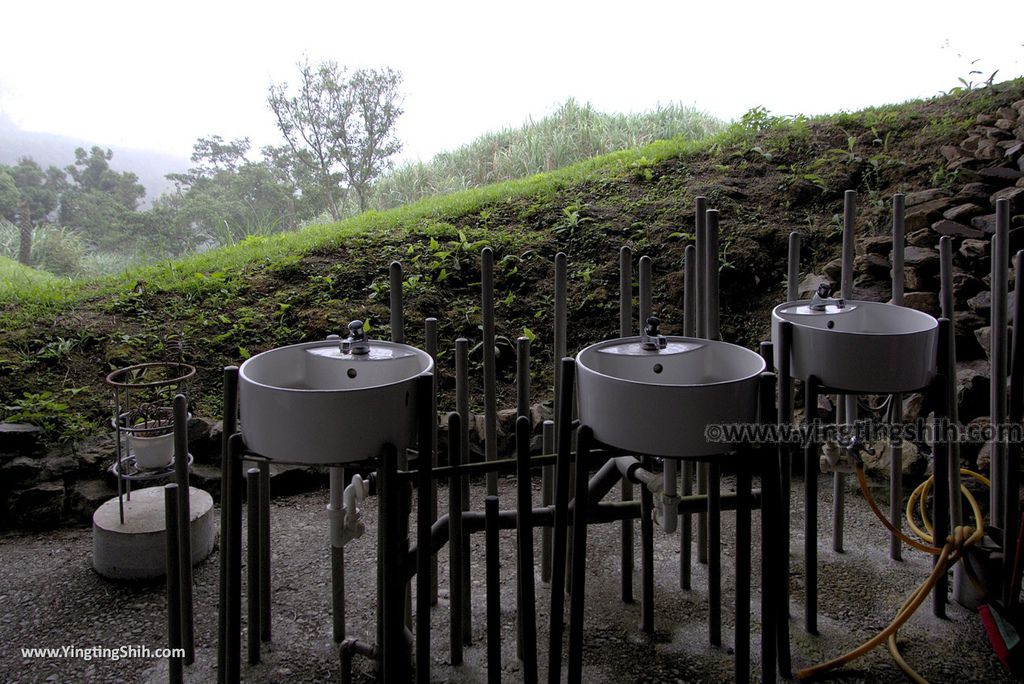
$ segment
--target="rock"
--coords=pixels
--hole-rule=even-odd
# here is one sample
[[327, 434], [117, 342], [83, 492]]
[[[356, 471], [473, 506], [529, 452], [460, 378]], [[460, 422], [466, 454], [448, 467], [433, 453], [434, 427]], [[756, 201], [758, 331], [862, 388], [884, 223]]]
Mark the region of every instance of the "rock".
[[953, 198], [956, 201], [963, 203], [977, 203], [988, 199], [990, 192], [986, 184], [979, 182], [972, 182], [964, 185]]
[[829, 262], [824, 267], [825, 275], [833, 282], [839, 282], [841, 278], [842, 264], [841, 258], [836, 258]]
[[[189, 420], [188, 429], [189, 452], [193, 455], [195, 462], [220, 463], [222, 427], [221, 421], [214, 422], [210, 419], [199, 416], [195, 416]], [[221, 427], [214, 435], [213, 429], [215, 424]]]
[[971, 219], [971, 225], [982, 232], [990, 235], [995, 233], [996, 223], [996, 214], [993, 213], [975, 217]]
[[1003, 167], [991, 167], [982, 169], [977, 172], [984, 179], [988, 179], [1004, 181], [1014, 181], [1019, 178], [1024, 177], [1024, 171], [1016, 170]]
[[943, 213], [943, 217], [948, 220], [960, 222], [966, 220], [968, 220], [974, 216], [984, 213], [984, 209], [977, 205], [971, 202], [966, 202], [955, 206], [947, 210]]
[[18, 456], [0, 466], [0, 487], [13, 489], [22, 488], [33, 485], [45, 479], [43, 459], [39, 457], [27, 456]]
[[1018, 113], [1018, 116], [1024, 115], [1024, 98], [1011, 104], [1010, 107]]
[[906, 239], [907, 244], [912, 246], [919, 247], [930, 248], [937, 243], [936, 235], [927, 227], [907, 234]]
[[41, 453], [43, 449], [43, 431], [40, 427], [28, 424], [0, 422], [0, 455], [20, 455], [24, 456]]
[[987, 258], [989, 252], [990, 244], [989, 240], [979, 239], [965, 239], [958, 250], [961, 255], [969, 261], [981, 260]]
[[[979, 344], [984, 351], [986, 359], [991, 360], [991, 326], [985, 326], [976, 330], [975, 334]], [[1007, 330], [1007, 350], [1009, 351], [1011, 342], [1010, 335], [1011, 328], [1008, 325]]]
[[1003, 130], [1010, 131], [1015, 127], [1016, 121], [1014, 120], [1002, 118], [995, 122], [995, 127]]
[[[987, 472], [990, 465], [990, 454], [987, 441], [975, 441], [962, 441], [960, 445], [961, 460], [969, 465], [974, 465], [979, 472]], [[968, 435], [983, 435], [991, 429], [991, 421], [988, 415], [977, 417], [969, 421], [965, 427]]]
[[940, 235], [961, 238], [968, 238], [977, 239], [983, 237], [984, 234], [979, 230], [949, 219], [945, 219], [935, 222], [932, 226], [932, 230]]
[[104, 480], [100, 479], [91, 479], [77, 482], [71, 485], [67, 492], [67, 505], [68, 513], [84, 523], [90, 523], [95, 510], [108, 500], [117, 495], [117, 490]]
[[976, 120], [976, 124], [986, 126], [994, 124], [998, 117], [994, 115], [982, 113], [977, 115]]
[[938, 317], [939, 313], [939, 304], [937, 295], [932, 292], [909, 292], [904, 294], [904, 306]]
[[86, 439], [78, 444], [76, 450], [76, 456], [79, 466], [79, 475], [90, 474], [100, 475], [116, 460], [116, 448], [114, 436], [111, 432]]
[[876, 236], [867, 238], [860, 241], [860, 246], [863, 250], [865, 254], [875, 254], [886, 257], [892, 252], [892, 238], [888, 236]]
[[8, 500], [8, 509], [7, 520], [12, 526], [31, 529], [49, 529], [55, 527], [60, 523], [63, 512], [65, 488], [62, 482], [44, 482], [35, 486], [11, 493]]
[[[991, 314], [991, 290], [987, 289], [983, 289], [976, 295], [968, 300], [967, 304], [969, 308], [980, 316], [987, 319]], [[1010, 291], [1007, 295], [1007, 321], [1012, 323], [1015, 298], [1015, 291]]]
[[907, 422], [916, 422], [921, 416], [925, 401], [924, 395], [920, 393], [915, 393], [904, 397], [903, 403], [903, 419]]
[[939, 150], [940, 154], [946, 159], [951, 162], [956, 161], [965, 157], [964, 151], [959, 147], [951, 145], [942, 145]]
[[957, 376], [956, 391], [958, 414], [962, 421], [966, 421], [989, 412], [989, 396], [991, 383], [988, 373], [975, 368], [968, 367], [957, 369]]
[[891, 296], [891, 280], [889, 276], [882, 278], [877, 278], [869, 274], [860, 274], [855, 277], [853, 284], [854, 288], [854, 298], [868, 301], [887, 302]]
[[[1013, 127], [1012, 124], [1009, 129], [994, 125], [979, 129], [988, 141], [998, 141], [1010, 139], [1014, 137], [1011, 131]], [[985, 142], [984, 140], [979, 143], [979, 148]]]
[[906, 193], [905, 198], [905, 206], [908, 208], [913, 207], [942, 198], [947, 198], [946, 192], [940, 189], [934, 188], [924, 190]]
[[[870, 479], [885, 481], [889, 479], [892, 456], [891, 446], [888, 440], [873, 442], [875, 454], [862, 453], [865, 469], [865, 473]], [[901, 472], [904, 478], [918, 478], [925, 468], [926, 460], [920, 454], [916, 445], [908, 441], [902, 441]]]
[[1004, 157], [1011, 161], [1017, 161], [1024, 153], [1024, 142], [1017, 142], [1005, 148]]
[[854, 263], [855, 272], [876, 277], [890, 277], [891, 265], [888, 259], [878, 254], [870, 253], [856, 257]]
[[[206, 491], [212, 496], [215, 501], [220, 501], [221, 495], [221, 470], [219, 466], [210, 465], [199, 463], [193, 463], [190, 473], [190, 485]], [[273, 487], [270, 494], [273, 496], [280, 493], [273, 491]]]
[[987, 324], [987, 320], [970, 311], [958, 311], [954, 317], [954, 330], [957, 361], [968, 361], [984, 357], [984, 352], [978, 342], [975, 331]]
[[284, 496], [317, 490], [330, 484], [327, 468], [316, 466], [290, 465], [273, 463], [270, 465], [271, 491], [274, 496]]
[[798, 299], [811, 299], [813, 295], [816, 291], [819, 285], [826, 284], [830, 286], [834, 285], [835, 280], [823, 275], [810, 273], [802, 279], [798, 285]]
[[1014, 122], [1018, 117], [1018, 112], [1011, 106], [1005, 106], [997, 108], [996, 115], [1001, 119], [1008, 119]]
[[973, 154], [976, 159], [987, 161], [994, 161], [1002, 158], [1002, 151], [997, 145], [993, 135], [991, 139], [982, 140]]
[[914, 267], [909, 267], [904, 269], [904, 282], [906, 290], [917, 291], [932, 291], [938, 289], [938, 276], [929, 269], [922, 269]]
[[982, 281], [969, 273], [955, 268], [952, 276], [952, 280], [954, 292], [954, 300], [955, 308], [962, 309], [966, 307], [969, 299], [984, 289], [985, 285]]
[[1024, 188], [1018, 187], [1009, 187], [998, 191], [991, 196], [991, 203], [994, 208], [998, 200], [1007, 200], [1009, 204], [1011, 214], [1019, 214], [1024, 212]]
[[908, 208], [905, 214], [905, 230], [909, 233], [927, 227], [935, 220], [941, 217], [943, 212], [950, 207], [951, 201], [947, 196], [941, 198], [923, 202]]
[[930, 271], [937, 270], [939, 265], [939, 255], [937, 251], [929, 247], [911, 246], [904, 249], [904, 262], [905, 266], [926, 271]]

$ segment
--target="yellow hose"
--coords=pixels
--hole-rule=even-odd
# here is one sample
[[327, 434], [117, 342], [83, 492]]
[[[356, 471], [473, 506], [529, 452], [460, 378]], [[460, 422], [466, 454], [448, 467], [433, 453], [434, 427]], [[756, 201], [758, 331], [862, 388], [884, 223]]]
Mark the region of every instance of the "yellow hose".
[[[941, 550], [921, 543], [903, 534], [882, 513], [870, 492], [864, 473], [862, 463], [857, 463], [856, 472], [862, 494], [876, 516], [889, 531], [914, 548], [938, 557], [928, 578], [903, 603], [891, 623], [874, 637], [851, 651], [832, 660], [797, 672], [796, 678], [802, 681], [811, 680], [848, 663], [868, 653], [884, 641], [897, 665], [914, 681], [920, 684], [929, 684], [905, 660], [899, 651], [896, 639], [898, 630], [916, 611], [944, 574], [957, 562], [962, 559], [967, 548], [981, 540], [984, 535], [984, 518], [979, 504], [966, 487], [961, 486], [961, 491], [968, 501], [975, 519], [975, 528], [957, 526], [948, 538]], [[934, 474], [915, 489], [908, 502], [907, 517], [911, 529], [923, 539], [930, 542], [934, 541], [932, 525], [925, 512], [921, 517], [928, 532], [920, 530], [913, 519], [914, 503], [918, 498], [921, 502], [921, 511], [925, 510], [924, 501], [934, 481]], [[988, 479], [973, 471], [961, 468], [961, 473], [973, 477], [989, 486]]]

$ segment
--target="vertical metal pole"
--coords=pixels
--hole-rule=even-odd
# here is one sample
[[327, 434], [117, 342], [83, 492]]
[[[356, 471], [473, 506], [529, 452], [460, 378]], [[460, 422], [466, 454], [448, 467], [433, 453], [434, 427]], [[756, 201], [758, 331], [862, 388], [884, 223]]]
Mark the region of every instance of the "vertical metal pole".
[[418, 451], [417, 460], [417, 504], [416, 607], [416, 680], [418, 684], [429, 684], [430, 678], [431, 632], [430, 626], [432, 552], [431, 554], [432, 499], [433, 428], [436, 424], [436, 415], [433, 411], [434, 403], [434, 374], [420, 375], [417, 381], [417, 417], [418, 421], [417, 438]]
[[344, 514], [344, 490], [348, 481], [343, 467], [330, 467], [329, 472], [330, 484], [329, 509], [331, 532], [331, 581], [332, 635], [335, 642], [340, 644], [346, 637], [345, 571], [345, 555], [341, 527], [343, 527], [341, 518]]
[[[819, 467], [818, 444], [810, 438], [804, 446], [805, 495], [804, 550], [805, 603], [805, 630], [810, 634], [817, 634], [818, 592], [817, 571], [818, 543], [818, 473]], [[805, 422], [813, 435], [818, 424], [817, 411], [819, 384], [817, 378], [811, 376], [805, 384]], [[787, 356], [790, 352], [788, 348], [783, 351]]]
[[270, 477], [269, 462], [261, 461], [258, 466], [260, 475], [259, 508], [260, 556], [259, 565], [261, 587], [260, 592], [260, 614], [261, 640], [270, 642], [272, 636], [271, 625], [271, 583], [270, 570], [271, 560], [270, 537]]
[[[856, 192], [848, 189], [844, 194], [841, 288], [842, 296], [847, 300], [855, 299], [853, 288], [855, 248], [856, 204]], [[833, 506], [832, 529], [832, 544], [834, 552], [843, 552], [846, 485], [845, 473], [836, 471], [833, 476]], [[855, 395], [838, 398], [845, 406], [845, 423], [852, 425], [857, 419], [857, 400]]]
[[[955, 325], [952, 247], [952, 239], [948, 236], [943, 236], [940, 240], [940, 290], [941, 316], [950, 320], [951, 325]], [[949, 445], [950, 454], [948, 466], [949, 496], [951, 523], [954, 528], [962, 523], [960, 463], [960, 450], [958, 441]], [[946, 359], [949, 366], [940, 370], [946, 377], [956, 377], [955, 359], [955, 335], [949, 339], [950, 349]], [[954, 391], [947, 396], [946, 416], [953, 425], [958, 423], [958, 409]]]
[[[996, 203], [996, 230], [992, 245], [991, 268], [991, 375], [990, 414], [993, 427], [1002, 427], [1006, 425], [1007, 411], [1006, 391], [1007, 363], [1007, 320], [1009, 202], [999, 199]], [[990, 517], [994, 525], [1001, 527], [1005, 525], [1007, 494], [1006, 487], [1007, 455], [1006, 442], [997, 435], [992, 444], [990, 499]], [[1007, 545], [1016, 541], [1007, 539]]]
[[[641, 498], [641, 587], [642, 591], [641, 606], [641, 631], [647, 634], [653, 634], [655, 629], [654, 616], [654, 582], [653, 559], [653, 494], [646, 485], [639, 486]], [[650, 472], [652, 459], [648, 456], [644, 456], [641, 460], [643, 468]]]
[[223, 391], [221, 463], [221, 478], [220, 553], [218, 615], [217, 680], [219, 684], [226, 684], [225, 657], [228, 640], [228, 604], [227, 580], [229, 567], [226, 557], [227, 540], [229, 536], [227, 486], [230, 476], [230, 438], [237, 430], [238, 366], [228, 366], [223, 369]]
[[177, 485], [178, 542], [181, 613], [182, 644], [185, 650], [184, 665], [192, 665], [195, 657], [193, 607], [190, 496], [188, 454], [188, 424], [187, 398], [182, 394], [177, 394], [173, 401], [174, 426], [175, 478]]
[[[469, 406], [468, 343], [467, 338], [457, 338], [456, 343], [456, 409], [460, 417], [462, 461], [468, 464], [471, 460], [469, 437], [469, 424], [471, 417]], [[470, 645], [472, 641], [472, 600], [471, 567], [469, 547], [469, 535], [463, 535], [461, 556], [463, 563], [461, 575], [462, 581], [462, 610], [463, 645]], [[470, 490], [468, 477], [457, 478], [461, 488], [460, 513], [470, 509]]]
[[529, 420], [531, 414], [530, 407], [530, 341], [527, 337], [519, 336], [516, 341], [517, 361], [516, 365], [517, 373], [517, 416], [525, 417]]
[[408, 484], [400, 479], [397, 471], [398, 453], [394, 446], [389, 444], [384, 448], [378, 473], [379, 496], [383, 523], [381, 527], [385, 530], [383, 568], [385, 575], [383, 583], [383, 604], [384, 628], [382, 659], [382, 673], [384, 682], [405, 682], [409, 680], [409, 645], [405, 636], [406, 592], [408, 585], [405, 560], [408, 544]]
[[[430, 431], [431, 439], [431, 456], [433, 465], [437, 465], [438, 457], [438, 441], [437, 398], [438, 386], [437, 379], [439, 371], [437, 366], [438, 346], [438, 320], [433, 317], [427, 317], [425, 321], [425, 350], [434, 362], [433, 377], [431, 392], [431, 414], [432, 418]], [[431, 585], [430, 589], [431, 601], [431, 606], [436, 606], [438, 598], [438, 556], [435, 552], [431, 559]], [[437, 483], [433, 479], [430, 484], [431, 490], [431, 500], [430, 505], [432, 522], [438, 519], [438, 506]]]
[[717, 210], [712, 209], [707, 211], [706, 231], [707, 239], [706, 269], [705, 273], [706, 281], [706, 296], [707, 300], [706, 311], [707, 320], [706, 327], [706, 335], [709, 340], [720, 340], [719, 283], [719, 214]]
[[639, 325], [641, 330], [646, 326], [648, 318], [652, 316], [652, 261], [650, 257], [645, 255], [640, 257], [639, 264]]
[[709, 618], [709, 641], [712, 646], [721, 646], [721, 473], [721, 464], [716, 460], [709, 463], [709, 482], [707, 503], [709, 552], [708, 575]]
[[[167, 590], [167, 601], [168, 647], [173, 650], [183, 648], [181, 618], [182, 608], [180, 591], [181, 587], [178, 551], [178, 510], [177, 483], [166, 484], [164, 490], [165, 520], [165, 551]], [[168, 660], [169, 683], [180, 684], [183, 679], [183, 667], [182, 658], [171, 655]]]
[[[897, 193], [893, 198], [893, 219], [892, 280], [892, 304], [899, 306], [904, 306], [904, 261], [905, 239], [905, 195]], [[902, 525], [902, 502], [903, 498], [902, 485], [902, 439], [897, 437], [889, 442], [892, 456], [890, 460], [890, 500], [889, 519], [898, 531]], [[903, 394], [893, 394], [892, 401], [891, 420], [893, 425], [900, 425], [903, 420]], [[890, 559], [898, 561], [902, 559], [902, 543], [897, 533], [890, 533]]]
[[787, 278], [787, 292], [786, 297], [787, 301], [796, 301], [799, 297], [799, 273], [800, 251], [801, 240], [798, 232], [793, 231], [789, 234], [788, 245]]
[[575, 361], [571, 358], [563, 358], [560, 364], [561, 394], [558, 398], [559, 418], [556, 431], [558, 444], [556, 468], [551, 590], [551, 606], [549, 617], [548, 678], [549, 684], [559, 684], [561, 671], [566, 557], [570, 466], [572, 437], [570, 427], [575, 376]]
[[[953, 336], [953, 328], [948, 318], [939, 318], [938, 363], [939, 374], [934, 389], [939, 395], [934, 414], [936, 431], [933, 448], [934, 456], [933, 530], [934, 546], [942, 548], [950, 532], [949, 503], [949, 480], [941, 475], [948, 472], [950, 452], [949, 441], [940, 430], [948, 419], [947, 410], [951, 393], [955, 392], [955, 377], [949, 377], [946, 370], [952, 366], [949, 356], [952, 350], [950, 343]], [[948, 575], [944, 571], [935, 586], [933, 593], [933, 612], [936, 617], [945, 617], [945, 609], [947, 597]]]
[[707, 304], [706, 281], [706, 268], [707, 264], [706, 257], [707, 252], [706, 241], [706, 198], [698, 195], [695, 199], [695, 246], [696, 252], [695, 287], [695, 299], [696, 303], [695, 312], [696, 320], [695, 337], [706, 338], [706, 308]]
[[[552, 526], [544, 526], [541, 530], [541, 582], [550, 582], [552, 572], [551, 568], [552, 556]], [[549, 507], [554, 503], [555, 469], [553, 465], [542, 467], [542, 506]], [[555, 453], [555, 425], [553, 420], [545, 420], [542, 429], [543, 454], [548, 455]]]
[[[625, 246], [619, 249], [619, 335], [624, 338], [633, 335], [632, 268], [632, 257], [630, 248]], [[621, 560], [620, 564], [621, 582], [621, 600], [628, 603], [633, 601], [634, 545], [634, 531], [633, 520], [621, 520]], [[630, 501], [634, 499], [633, 484], [624, 476], [621, 480], [621, 501]]]
[[573, 516], [573, 554], [572, 571], [573, 575], [570, 602], [570, 620], [567, 673], [569, 682], [580, 682], [582, 678], [583, 644], [583, 634], [585, 603], [586, 552], [587, 544], [588, 475], [589, 469], [590, 446], [593, 438], [591, 429], [587, 426], [581, 426], [578, 438], [575, 484], [575, 506]]
[[398, 343], [405, 343], [404, 326], [403, 293], [403, 275], [401, 262], [393, 261], [390, 265], [389, 273], [390, 289], [390, 317], [391, 341]]
[[737, 481], [735, 580], [735, 612], [734, 655], [735, 660], [734, 679], [739, 684], [749, 681], [750, 673], [750, 630], [751, 574], [751, 506], [752, 484], [750, 463], [751, 455], [749, 447], [744, 447], [737, 460]]
[[[770, 448], [762, 461], [761, 482], [762, 486], [761, 523], [762, 534], [761, 547], [761, 684], [775, 684], [778, 660], [777, 644], [779, 603], [777, 571], [779, 564], [775, 558], [778, 554], [776, 546], [778, 537], [778, 503], [779, 473], [777, 459], [769, 457]], [[774, 373], [762, 373], [759, 391], [761, 421], [775, 422], [776, 385]]]
[[463, 556], [462, 504], [461, 493], [461, 477], [458, 473], [458, 467], [462, 464], [461, 420], [457, 411], [448, 415], [449, 455], [449, 464], [453, 469], [449, 481], [449, 584], [450, 606], [450, 665], [457, 666], [463, 662], [463, 586], [462, 575], [464, 563]]
[[485, 500], [486, 605], [487, 659], [487, 681], [492, 684], [499, 684], [501, 680], [501, 635], [500, 612], [500, 563], [498, 541], [499, 521], [498, 496], [488, 495]]
[[246, 499], [247, 519], [247, 602], [248, 664], [254, 665], [260, 662], [260, 619], [259, 534], [259, 469], [254, 467], [248, 469], [246, 473], [247, 495]]
[[[789, 637], [788, 617], [789, 613], [790, 514], [789, 501], [790, 444], [780, 443], [777, 448], [777, 459], [779, 470], [779, 485], [777, 505], [777, 523], [779, 527], [777, 537], [781, 553], [774, 554], [778, 565], [779, 581], [777, 603], [779, 621], [777, 635], [779, 646], [779, 672], [788, 673], [789, 667], [788, 649]], [[778, 415], [779, 423], [788, 425], [792, 423], [792, 398], [791, 353], [783, 353], [777, 377], [778, 399]], [[792, 349], [793, 325], [789, 322], [782, 322], [780, 326], [780, 340], [784, 349]]]
[[242, 551], [242, 456], [243, 444], [241, 434], [235, 433], [230, 439], [227, 457], [228, 477], [221, 481], [225, 492], [226, 510], [222, 515], [228, 515], [228, 524], [226, 542], [222, 540], [226, 547], [225, 560], [228, 564], [226, 584], [227, 605], [225, 668], [225, 682], [236, 682], [240, 680], [241, 660], [241, 602], [242, 584], [241, 579]]
[[527, 684], [536, 684], [538, 677], [536, 622], [536, 598], [534, 578], [533, 524], [532, 519], [532, 479], [530, 469], [530, 422], [528, 417], [520, 416], [516, 423], [517, 495], [517, 573], [519, 589], [519, 604], [517, 612], [517, 620], [522, 641], [523, 681]]
[[[697, 266], [697, 251], [694, 245], [688, 245], [685, 250], [684, 261], [684, 336], [694, 338], [697, 334], [696, 308], [698, 303]], [[692, 545], [692, 513], [683, 513], [680, 531], [680, 589], [687, 590], [691, 589]], [[682, 496], [689, 496], [693, 493], [694, 462], [687, 459], [682, 465]]]
[[[481, 285], [483, 332], [482, 336], [483, 348], [485, 431], [485, 461], [492, 461], [497, 459], [497, 417], [496, 394], [495, 332], [494, 293], [494, 262], [493, 251], [488, 247], [481, 251]], [[486, 490], [488, 495], [497, 495], [497, 472], [488, 472], [486, 479]]]
[[[1011, 342], [1008, 425], [1020, 425], [1024, 416], [1024, 336], [1024, 272], [1024, 251], [1017, 251], [1014, 262], [1015, 288]], [[1009, 446], [1006, 488], [1008, 492], [1004, 525], [1004, 539], [1015, 541], [1018, 537], [1020, 508], [1018, 495], [1020, 479], [1021, 440], [1012, 440]], [[1005, 552], [1003, 563], [1003, 603], [1012, 613], [1019, 603], [1018, 591], [1019, 581], [1014, 571], [1015, 554]], [[1010, 546], [1007, 542], [1003, 547], [1008, 550]]]

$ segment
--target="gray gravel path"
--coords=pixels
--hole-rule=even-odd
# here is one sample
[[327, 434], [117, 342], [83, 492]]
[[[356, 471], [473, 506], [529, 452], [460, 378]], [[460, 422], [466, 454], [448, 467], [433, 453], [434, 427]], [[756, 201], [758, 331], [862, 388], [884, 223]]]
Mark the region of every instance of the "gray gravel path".
[[[35, 646], [160, 646], [165, 640], [165, 597], [161, 583], [119, 584], [102, 579], [90, 569], [91, 530], [80, 528], [36, 535], [9, 532], [0, 536], [0, 680], [9, 682], [128, 681], [166, 681], [166, 663], [154, 659], [90, 660], [57, 658], [25, 659], [20, 648]], [[719, 682], [732, 680], [732, 514], [724, 514], [723, 649], [712, 648], [707, 644], [705, 567], [695, 563], [692, 592], [678, 590], [678, 538], [655, 530], [656, 636], [648, 639], [638, 631], [639, 605], [619, 601], [618, 526], [591, 526], [589, 537], [584, 676], [588, 682]], [[888, 559], [886, 534], [857, 494], [848, 497], [845, 554], [830, 551], [830, 479], [823, 478], [820, 493], [820, 636], [805, 635], [797, 618], [792, 621], [794, 667], [803, 667], [837, 655], [860, 643], [888, 623], [899, 604], [927, 574], [930, 561], [917, 552], [907, 552], [899, 564]], [[332, 641], [328, 607], [329, 557], [325, 516], [326, 491], [273, 500], [274, 641], [265, 647], [263, 664], [242, 670], [246, 682], [327, 681], [335, 679], [339, 668]], [[933, 682], [994, 682], [1011, 680], [990, 651], [977, 615], [953, 604], [945, 621], [932, 617], [928, 603], [900, 632], [905, 657]], [[434, 645], [432, 677], [437, 681], [479, 681], [485, 678], [483, 567], [483, 537], [473, 538], [474, 645], [466, 650], [464, 666], [447, 666], [447, 556], [441, 555], [439, 605], [433, 612]], [[363, 510], [368, 533], [347, 547], [349, 635], [373, 640], [375, 501]], [[195, 569], [197, 663], [186, 670], [189, 682], [211, 682], [214, 678], [218, 559], [216, 554]], [[504, 680], [519, 681], [515, 650], [515, 532], [502, 532], [502, 617]], [[906, 682], [883, 648], [838, 674], [833, 682]], [[802, 483], [794, 482], [793, 551], [791, 566], [792, 616], [802, 616]], [[538, 638], [542, 677], [544, 672], [550, 594], [538, 580]], [[755, 631], [752, 651], [757, 678], [759, 603], [759, 548], [755, 548], [752, 619]], [[502, 501], [514, 505], [513, 480], [501, 479]], [[368, 662], [356, 658], [357, 680], [373, 681]], [[483, 484], [473, 485], [474, 509], [483, 509]], [[759, 540], [759, 520], [754, 514], [754, 540]], [[447, 509], [443, 491], [439, 507]], [[634, 583], [639, 597], [639, 572]]]

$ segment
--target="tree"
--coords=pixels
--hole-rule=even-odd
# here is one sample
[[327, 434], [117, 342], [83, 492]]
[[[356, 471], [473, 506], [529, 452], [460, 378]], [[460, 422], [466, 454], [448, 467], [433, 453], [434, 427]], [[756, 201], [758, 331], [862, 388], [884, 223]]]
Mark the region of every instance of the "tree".
[[270, 85], [268, 103], [277, 120], [278, 127], [296, 159], [314, 174], [327, 202], [327, 208], [335, 220], [340, 218], [341, 182], [356, 193], [361, 212], [367, 209], [372, 181], [390, 165], [389, 159], [402, 148], [395, 134], [395, 124], [401, 113], [399, 88], [402, 78], [400, 72], [392, 69], [360, 69], [348, 76], [346, 70], [332, 61], [325, 61], [314, 67], [308, 61], [299, 64], [300, 82], [297, 95], [290, 97], [288, 84]]
[[21, 158], [15, 166], [6, 167], [5, 173], [11, 178], [18, 193], [16, 210], [12, 213], [4, 216], [20, 227], [20, 236], [18, 260], [25, 265], [30, 265], [32, 253], [32, 234], [35, 227], [45, 222], [58, 206], [62, 192], [66, 189], [67, 184], [64, 172], [53, 166], [44, 171], [32, 158]]
[[62, 225], [75, 229], [96, 248], [106, 251], [124, 252], [137, 246], [143, 236], [138, 234], [137, 206], [145, 194], [145, 189], [133, 172], [116, 172], [108, 165], [113, 155], [111, 151], [94, 146], [88, 153], [82, 148], [75, 149], [75, 162], [65, 169], [72, 180], [61, 198], [59, 218]]

